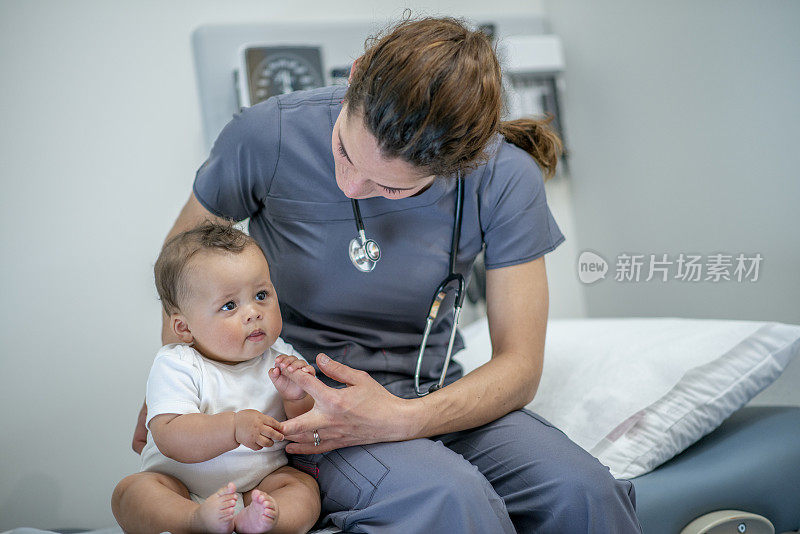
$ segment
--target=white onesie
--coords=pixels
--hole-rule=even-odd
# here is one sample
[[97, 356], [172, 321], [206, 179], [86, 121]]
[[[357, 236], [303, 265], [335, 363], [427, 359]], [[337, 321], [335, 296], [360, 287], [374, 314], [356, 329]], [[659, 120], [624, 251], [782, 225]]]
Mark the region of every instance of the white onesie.
[[[282, 399], [268, 376], [268, 370], [274, 366], [275, 357], [280, 353], [302, 358], [291, 346], [279, 338], [271, 348], [259, 357], [233, 365], [216, 362], [204, 357], [190, 346], [183, 344], [172, 344], [162, 347], [156, 355], [147, 383], [146, 401], [147, 405], [147, 427], [154, 416], [170, 413], [179, 414], [201, 413], [210, 414], [248, 409], [258, 410], [280, 421], [286, 420]], [[141, 471], [151, 471], [172, 475], [185, 484], [192, 495], [205, 499], [229, 481], [235, 484], [238, 492], [245, 492], [255, 487], [268, 474], [287, 463], [284, 441], [256, 452], [243, 446], [201, 463], [181, 463], [166, 457], [157, 448], [152, 438], [152, 433], [148, 433], [148, 439], [141, 455]]]

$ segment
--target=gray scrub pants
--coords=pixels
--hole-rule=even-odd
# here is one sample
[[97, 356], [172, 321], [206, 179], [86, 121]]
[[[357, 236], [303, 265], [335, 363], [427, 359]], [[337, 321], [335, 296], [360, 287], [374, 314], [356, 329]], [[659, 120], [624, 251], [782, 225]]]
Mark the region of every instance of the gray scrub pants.
[[442, 532], [463, 534], [478, 533], [607, 533], [620, 534], [642, 531], [635, 513], [635, 492], [631, 481], [615, 480], [606, 467], [540, 416], [521, 409], [484, 426], [435, 438], [349, 447], [317, 455], [298, 455], [291, 457], [292, 465], [315, 476], [319, 482], [322, 499], [321, 525], [327, 520], [345, 532], [394, 533]]

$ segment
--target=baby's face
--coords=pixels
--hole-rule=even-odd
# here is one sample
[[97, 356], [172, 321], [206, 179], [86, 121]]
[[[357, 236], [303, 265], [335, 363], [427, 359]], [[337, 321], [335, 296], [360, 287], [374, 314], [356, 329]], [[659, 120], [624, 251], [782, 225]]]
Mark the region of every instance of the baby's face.
[[255, 358], [267, 350], [279, 337], [282, 325], [276, 293], [270, 279], [268, 265], [262, 252], [253, 244], [238, 254], [221, 251], [201, 251], [187, 265], [186, 277], [189, 291], [181, 310], [193, 339], [193, 346], [202, 354], [211, 359], [227, 363], [237, 363]]

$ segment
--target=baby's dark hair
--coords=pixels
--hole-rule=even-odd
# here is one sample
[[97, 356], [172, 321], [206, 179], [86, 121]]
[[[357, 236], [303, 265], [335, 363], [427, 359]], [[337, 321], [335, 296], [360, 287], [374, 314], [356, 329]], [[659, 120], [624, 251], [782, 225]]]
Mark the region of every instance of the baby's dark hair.
[[226, 223], [207, 221], [196, 227], [174, 236], [165, 243], [154, 266], [154, 272], [156, 288], [164, 310], [169, 315], [180, 310], [179, 303], [185, 299], [189, 289], [186, 280], [186, 268], [192, 258], [200, 251], [220, 251], [239, 254], [250, 245], [258, 246], [257, 242], [251, 237], [233, 226], [232, 222]]

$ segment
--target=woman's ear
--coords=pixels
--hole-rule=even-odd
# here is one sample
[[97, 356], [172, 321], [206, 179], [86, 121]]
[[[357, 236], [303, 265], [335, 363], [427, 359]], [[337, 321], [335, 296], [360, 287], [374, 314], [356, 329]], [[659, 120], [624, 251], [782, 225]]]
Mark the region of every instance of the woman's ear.
[[182, 314], [175, 313], [170, 316], [170, 323], [172, 330], [179, 339], [184, 343], [192, 343], [193, 337], [185, 318]]
[[351, 66], [348, 78], [348, 85], [350, 84], [352, 80], [353, 72], [361, 58], [359, 57], [354, 60]]

